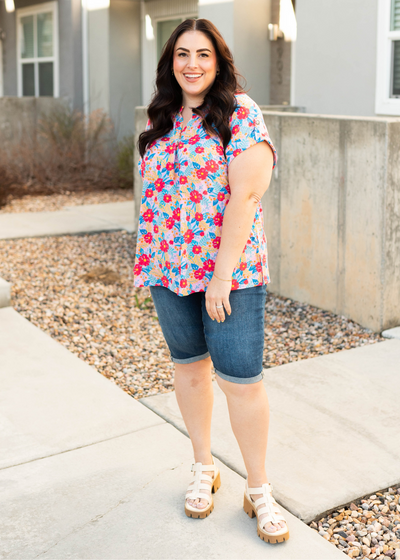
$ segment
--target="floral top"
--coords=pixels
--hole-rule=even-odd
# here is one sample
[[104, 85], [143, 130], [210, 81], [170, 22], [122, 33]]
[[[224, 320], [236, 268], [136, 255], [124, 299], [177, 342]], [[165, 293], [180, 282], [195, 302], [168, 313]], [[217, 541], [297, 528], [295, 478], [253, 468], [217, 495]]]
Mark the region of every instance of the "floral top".
[[[220, 242], [225, 208], [229, 201], [228, 166], [237, 155], [251, 146], [265, 140], [273, 151], [275, 168], [277, 157], [260, 110], [256, 103], [245, 94], [236, 94], [237, 107], [231, 117], [230, 122], [232, 137], [227, 147], [225, 157], [222, 142], [217, 134], [210, 136], [202, 126], [201, 118], [193, 113], [186, 127], [182, 129], [182, 110], [175, 116], [172, 131], [149, 146], [139, 165], [143, 183], [134, 271], [134, 285], [138, 287], [162, 285], [181, 296], [196, 292], [205, 291], [212, 276]], [[260, 202], [256, 211], [249, 238], [232, 276], [232, 290], [269, 283], [266, 239], [263, 226], [262, 206]]]

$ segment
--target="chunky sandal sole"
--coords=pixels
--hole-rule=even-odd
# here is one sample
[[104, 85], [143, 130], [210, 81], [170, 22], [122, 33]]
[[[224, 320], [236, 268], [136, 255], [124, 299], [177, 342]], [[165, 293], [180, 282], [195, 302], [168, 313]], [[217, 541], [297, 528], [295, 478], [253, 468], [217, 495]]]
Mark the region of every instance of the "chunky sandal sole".
[[246, 495], [244, 495], [244, 504], [243, 506], [244, 510], [250, 518], [257, 517], [257, 533], [260, 539], [261, 539], [265, 542], [273, 544], [285, 542], [289, 539], [289, 530], [284, 534], [279, 535], [275, 537], [272, 533], [268, 533], [260, 529], [258, 522], [258, 517], [256, 511], [254, 507], [248, 499]]
[[[195, 512], [187, 508], [185, 501], [185, 512], [188, 517], [193, 518], [202, 519], [208, 517], [214, 509], [214, 504], [213, 499], [209, 507]], [[218, 489], [219, 489], [221, 485], [220, 472], [218, 474], [214, 480], [211, 488], [211, 493], [216, 493]]]

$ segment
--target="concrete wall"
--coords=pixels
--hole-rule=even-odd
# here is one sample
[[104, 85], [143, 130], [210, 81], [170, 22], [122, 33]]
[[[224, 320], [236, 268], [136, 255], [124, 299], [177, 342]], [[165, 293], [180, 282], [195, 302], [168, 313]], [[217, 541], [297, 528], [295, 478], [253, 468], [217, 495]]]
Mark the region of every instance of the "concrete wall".
[[0, 145], [4, 150], [9, 143], [11, 145], [19, 142], [20, 138], [27, 135], [31, 138], [35, 138], [37, 133], [37, 125], [41, 114], [49, 112], [53, 108], [63, 103], [63, 100], [49, 97], [24, 97], [20, 98], [14, 97], [4, 97], [0, 98]]
[[298, 26], [298, 34], [295, 50], [295, 65], [294, 104], [306, 106], [309, 113], [369, 116], [375, 115], [376, 60], [377, 50], [377, 0], [335, 0], [296, 0], [296, 14]]
[[141, 104], [141, 55], [140, 50], [141, 46], [140, 37], [140, 1], [128, 0], [112, 0], [110, 7], [110, 30], [109, 34], [110, 44], [110, 52], [109, 56], [110, 64], [109, 76], [110, 80], [109, 84], [110, 92], [109, 102], [110, 106], [110, 115], [114, 123], [119, 138], [134, 133], [134, 107]]
[[277, 171], [263, 201], [265, 209], [265, 227], [269, 244], [269, 257], [272, 282], [269, 288], [276, 293], [344, 315], [369, 328], [378, 331], [400, 324], [400, 120], [385, 118], [352, 118], [283, 113], [265, 113], [264, 118], [280, 157]]
[[[335, 117], [283, 112], [264, 112], [264, 118], [271, 137], [278, 151], [279, 161], [269, 189], [263, 198], [264, 218], [269, 250], [269, 261], [272, 281], [269, 287], [271, 291], [348, 317], [366, 327], [380, 331], [400, 324], [400, 119], [380, 118]], [[138, 154], [135, 152], [134, 187], [136, 208], [140, 208], [142, 184], [137, 169]], [[147, 119], [145, 107], [137, 107], [136, 112], [136, 139], [144, 127]]]
[[269, 104], [270, 78], [270, 42], [268, 38], [268, 25], [271, 21], [271, 0], [232, 0], [227, 2], [221, 2], [199, 5], [199, 17], [211, 20], [218, 28], [224, 37], [234, 56], [236, 66], [241, 74], [245, 77], [250, 96], [259, 104]]

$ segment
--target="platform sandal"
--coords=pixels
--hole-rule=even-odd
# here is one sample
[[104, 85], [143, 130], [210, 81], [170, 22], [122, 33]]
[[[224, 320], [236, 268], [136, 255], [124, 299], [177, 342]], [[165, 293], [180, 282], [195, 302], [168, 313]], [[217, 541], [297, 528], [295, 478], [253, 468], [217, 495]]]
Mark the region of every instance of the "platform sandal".
[[[192, 464], [191, 471], [195, 473], [193, 479], [189, 485], [185, 498], [185, 512], [188, 517], [197, 518], [205, 518], [210, 515], [214, 507], [213, 497], [202, 491], [203, 490], [211, 490], [211, 494], [216, 492], [221, 485], [220, 476], [220, 472], [213, 459], [213, 465], [204, 465], [200, 462]], [[201, 499], [205, 499], [209, 504], [205, 507], [200, 509], [192, 506], [187, 503], [187, 499], [194, 500], [198, 498]], [[211, 470], [214, 474], [214, 478], [204, 473]]]
[[[257, 517], [257, 533], [260, 538], [266, 542], [271, 543], [280, 543], [289, 540], [289, 532], [287, 527], [271, 532], [266, 529], [265, 524], [272, 523], [286, 522], [279, 509], [279, 507], [272, 495], [272, 485], [268, 483], [264, 483], [261, 487], [253, 488], [249, 488], [246, 479], [244, 497], [244, 509], [250, 518]], [[251, 497], [251, 494], [262, 494], [262, 497], [254, 501]], [[267, 514], [260, 522], [259, 517], [263, 514]]]

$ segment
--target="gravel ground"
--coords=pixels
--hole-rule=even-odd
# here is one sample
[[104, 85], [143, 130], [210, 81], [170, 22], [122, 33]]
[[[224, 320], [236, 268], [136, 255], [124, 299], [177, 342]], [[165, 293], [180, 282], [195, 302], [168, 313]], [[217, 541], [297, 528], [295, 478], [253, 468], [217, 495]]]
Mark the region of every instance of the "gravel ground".
[[[0, 276], [12, 283], [12, 304], [18, 312], [110, 379], [135, 398], [173, 390], [173, 367], [161, 331], [149, 291], [133, 287], [132, 273], [135, 244], [135, 237], [125, 232], [92, 235], [12, 240], [0, 240]], [[347, 319], [305, 304], [267, 293], [264, 367], [270, 367], [377, 342], [381, 337]], [[400, 560], [400, 489], [392, 488], [359, 500], [309, 525], [352, 558], [385, 560], [389, 558]]]
[[0, 213], [40, 212], [61, 210], [66, 206], [74, 206], [88, 204], [97, 204], [104, 203], [125, 201], [133, 199], [133, 191], [130, 189], [110, 189], [101, 191], [68, 193], [62, 194], [54, 194], [46, 196], [26, 196], [22, 198], [12, 200], [3, 207], [0, 208]]
[[324, 538], [335, 545], [351, 558], [378, 560], [400, 559], [400, 486], [384, 490], [368, 496], [340, 509], [317, 521], [312, 522], [310, 526], [317, 531]]
[[[12, 283], [12, 304], [21, 314], [98, 370], [136, 398], [173, 390], [173, 368], [148, 289], [134, 289], [132, 277], [135, 240], [133, 236], [125, 232], [80, 236], [71, 236], [0, 241], [0, 276]], [[267, 294], [264, 367], [270, 367], [345, 349], [377, 342], [381, 337], [342, 317], [289, 299]]]

